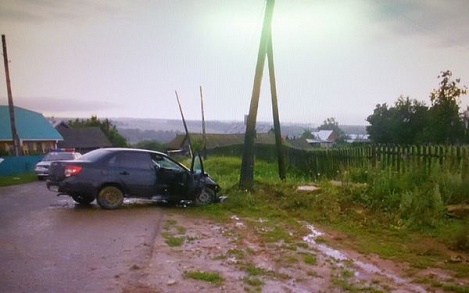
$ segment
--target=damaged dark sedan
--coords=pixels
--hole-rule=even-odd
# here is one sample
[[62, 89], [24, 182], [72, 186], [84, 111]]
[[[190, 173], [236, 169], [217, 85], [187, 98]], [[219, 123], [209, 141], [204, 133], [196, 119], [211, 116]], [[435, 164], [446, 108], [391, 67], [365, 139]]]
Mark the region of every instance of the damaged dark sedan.
[[125, 148], [105, 148], [92, 151], [73, 161], [56, 161], [51, 164], [47, 181], [47, 188], [52, 191], [71, 196], [78, 204], [89, 204], [96, 199], [97, 203], [104, 209], [116, 209], [120, 207], [126, 197], [152, 199], [169, 203], [204, 204], [220, 201], [220, 186], [204, 171], [202, 158], [198, 155], [193, 157], [190, 169], [163, 153], [148, 150]]

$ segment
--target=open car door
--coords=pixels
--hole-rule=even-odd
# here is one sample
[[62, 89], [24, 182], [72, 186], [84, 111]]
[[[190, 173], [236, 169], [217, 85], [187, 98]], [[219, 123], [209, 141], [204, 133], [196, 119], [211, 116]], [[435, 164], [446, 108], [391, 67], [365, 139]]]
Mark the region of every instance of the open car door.
[[196, 154], [196, 155], [192, 157], [191, 170], [194, 175], [202, 175], [205, 173], [204, 170], [202, 156], [201, 158], [200, 154]]
[[202, 158], [199, 153], [192, 157], [191, 172], [193, 176], [196, 193], [195, 196], [195, 203], [200, 205], [201, 204], [206, 204], [216, 202], [220, 200], [217, 194], [220, 189], [220, 186], [205, 172]]

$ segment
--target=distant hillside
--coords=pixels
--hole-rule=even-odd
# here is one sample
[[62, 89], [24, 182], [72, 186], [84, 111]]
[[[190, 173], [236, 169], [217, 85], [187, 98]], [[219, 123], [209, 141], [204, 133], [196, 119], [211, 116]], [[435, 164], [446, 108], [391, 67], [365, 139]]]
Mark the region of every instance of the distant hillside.
[[[153, 119], [122, 118], [112, 119], [112, 123], [116, 126], [120, 134], [126, 138], [132, 144], [145, 140], [156, 140], [160, 142], [169, 142], [178, 134], [185, 133], [183, 123], [179, 120]], [[238, 121], [206, 121], [206, 133], [245, 133], [245, 127], [244, 122]], [[286, 125], [282, 125], [282, 134], [292, 136], [301, 135], [305, 129], [311, 129], [310, 125]], [[189, 132], [196, 133], [202, 133], [202, 125], [201, 121], [186, 121]], [[273, 127], [272, 123], [258, 122], [256, 128], [259, 133], [266, 133]]]
[[[155, 140], [161, 142], [169, 142], [178, 134], [185, 133], [183, 124], [181, 120], [159, 119], [123, 118], [114, 118], [110, 120], [117, 128], [120, 134], [123, 136], [132, 144], [145, 140]], [[206, 133], [244, 133], [246, 127], [243, 121], [206, 121]], [[301, 136], [305, 130], [315, 130], [317, 126], [311, 124], [289, 123], [283, 123], [281, 126], [282, 135], [291, 138]], [[340, 125], [341, 129], [348, 134], [362, 134], [366, 133], [365, 126], [345, 125]], [[202, 125], [201, 121], [190, 120], [186, 121], [189, 131], [195, 133], [202, 133]], [[258, 133], [266, 133], [273, 127], [273, 123], [269, 122], [257, 122], [256, 127]]]
[[[183, 124], [180, 119], [154, 119], [132, 118], [110, 118], [111, 123], [115, 125], [121, 135], [127, 139], [130, 144], [134, 144], [141, 141], [148, 140], [155, 140], [162, 143], [170, 142], [177, 134], [185, 133]], [[244, 133], [246, 127], [243, 121], [206, 121], [206, 133]], [[296, 138], [301, 136], [305, 130], [314, 131], [318, 127], [312, 124], [290, 123], [281, 123], [281, 128], [282, 136], [290, 138]], [[347, 134], [366, 134], [366, 126], [362, 125], [339, 125], [342, 130]], [[187, 126], [190, 132], [195, 133], [202, 133], [202, 122], [194, 120], [187, 120]], [[257, 133], [265, 133], [273, 128], [273, 122], [260, 122], [256, 124]], [[58, 118], [50, 117], [50, 121], [63, 121], [68, 122], [77, 118]]]

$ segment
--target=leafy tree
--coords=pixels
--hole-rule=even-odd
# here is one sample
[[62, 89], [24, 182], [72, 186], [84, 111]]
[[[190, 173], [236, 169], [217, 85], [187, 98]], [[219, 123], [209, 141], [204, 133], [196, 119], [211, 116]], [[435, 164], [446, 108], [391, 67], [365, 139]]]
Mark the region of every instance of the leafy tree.
[[396, 127], [392, 112], [392, 108], [388, 108], [387, 104], [386, 103], [382, 104], [377, 104], [374, 110], [372, 115], [368, 116], [366, 120], [371, 124], [366, 128], [370, 140], [375, 143], [392, 143], [395, 139], [394, 135]]
[[98, 117], [93, 115], [91, 118], [85, 120], [76, 118], [74, 121], [70, 120], [68, 124], [72, 127], [99, 127], [114, 146], [119, 147], [124, 147], [128, 146], [127, 140], [122, 136], [118, 132], [116, 126], [111, 123], [109, 119], [105, 119], [101, 121]]
[[460, 143], [464, 141], [468, 138], [465, 129], [464, 120], [459, 113], [459, 100], [460, 96], [466, 94], [467, 87], [459, 87], [460, 79], [452, 80], [452, 71], [444, 71], [438, 77], [442, 79], [439, 88], [434, 90], [430, 95], [431, 107], [427, 107], [425, 103], [402, 96], [395, 102], [394, 106], [390, 107], [386, 104], [378, 104], [374, 110], [373, 114], [367, 117], [367, 121], [371, 124], [367, 127], [367, 131], [372, 141], [376, 143], [388, 143], [407, 144], [430, 143], [442, 144], [447, 143]]
[[386, 143], [409, 144], [419, 143], [422, 142], [423, 131], [427, 124], [428, 120], [428, 107], [422, 102], [401, 96], [392, 107], [388, 107], [387, 104], [377, 105], [372, 115], [368, 116], [367, 121], [371, 124], [367, 127], [367, 131], [370, 136], [370, 140], [376, 143]]
[[312, 139], [313, 137], [311, 130], [307, 129], [304, 129], [302, 135], [301, 133], [301, 138], [304, 139]]
[[331, 117], [324, 120], [323, 124], [318, 127], [318, 131], [321, 130], [333, 130], [337, 137], [336, 140], [336, 142], [344, 142], [346, 138], [346, 135], [344, 131], [339, 127], [339, 123], [336, 121], [334, 117]]
[[464, 135], [464, 123], [460, 116], [459, 111], [460, 96], [467, 94], [467, 86], [459, 87], [460, 79], [453, 80], [451, 71], [447, 70], [442, 72], [437, 78], [441, 78], [440, 87], [432, 92], [430, 96], [432, 106], [430, 109], [430, 122], [426, 131], [426, 133], [430, 142], [441, 144], [444, 143], [455, 143], [462, 142]]
[[422, 102], [406, 97], [401, 96], [395, 104], [394, 114], [396, 126], [397, 127], [395, 136], [398, 143], [401, 144], [416, 144], [423, 142], [423, 133], [424, 129], [428, 123], [428, 107]]

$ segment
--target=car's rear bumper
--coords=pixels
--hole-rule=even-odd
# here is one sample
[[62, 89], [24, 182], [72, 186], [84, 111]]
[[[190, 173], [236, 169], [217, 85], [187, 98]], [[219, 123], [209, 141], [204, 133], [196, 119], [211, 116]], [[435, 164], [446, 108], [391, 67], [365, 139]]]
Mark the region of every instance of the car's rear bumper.
[[61, 190], [61, 188], [59, 184], [54, 182], [49, 181], [45, 183], [47, 184], [46, 185], [49, 191], [56, 192], [63, 192], [63, 190]]
[[69, 182], [69, 179], [62, 181], [58, 182], [49, 180], [45, 183], [49, 191], [62, 193], [63, 194], [73, 195], [74, 194], [89, 195], [96, 196], [97, 192], [97, 187], [92, 185], [88, 183], [80, 182], [73, 181], [73, 178], [70, 178], [73, 182]]

